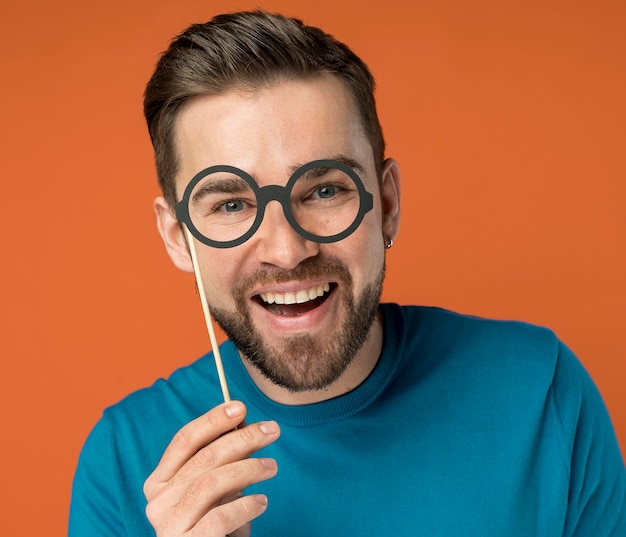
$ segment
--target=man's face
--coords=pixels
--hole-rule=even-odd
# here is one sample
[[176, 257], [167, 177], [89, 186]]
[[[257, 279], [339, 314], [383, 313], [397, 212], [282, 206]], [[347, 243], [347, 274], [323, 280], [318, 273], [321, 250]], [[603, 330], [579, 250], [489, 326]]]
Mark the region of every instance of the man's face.
[[374, 197], [374, 206], [354, 233], [337, 243], [321, 244], [303, 239], [289, 224], [278, 201], [268, 203], [262, 225], [248, 241], [234, 248], [218, 249], [196, 243], [199, 265], [212, 314], [246, 359], [276, 384], [294, 392], [321, 389], [337, 379], [358, 353], [375, 352], [365, 342], [376, 318], [384, 271], [384, 244], [387, 238], [395, 237], [398, 222], [382, 216], [389, 197], [397, 194], [397, 188], [389, 183], [397, 181], [397, 174], [383, 173], [385, 183], [382, 200], [372, 152], [351, 97], [341, 81], [331, 74], [311, 79], [285, 82], [251, 92], [232, 91], [221, 95], [196, 98], [184, 105], [177, 120], [176, 137], [180, 168], [176, 181], [178, 200], [193, 176], [204, 168], [217, 165], [235, 166], [249, 173], [261, 187], [272, 184], [285, 185], [294, 169], [313, 160], [332, 159], [355, 162], [365, 187]]

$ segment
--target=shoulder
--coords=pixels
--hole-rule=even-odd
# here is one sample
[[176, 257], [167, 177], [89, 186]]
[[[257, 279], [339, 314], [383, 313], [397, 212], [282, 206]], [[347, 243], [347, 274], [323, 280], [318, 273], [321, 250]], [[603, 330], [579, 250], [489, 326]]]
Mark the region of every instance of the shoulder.
[[[176, 431], [183, 425], [222, 402], [221, 393], [215, 371], [212, 353], [208, 353], [190, 364], [175, 370], [168, 378], [159, 378], [150, 386], [135, 391], [104, 410], [102, 419], [113, 432], [123, 438], [134, 437], [140, 438], [149, 430], [150, 436], [155, 435], [168, 442]], [[226, 359], [230, 355], [232, 343], [228, 342], [222, 346], [222, 353]], [[141, 443], [146, 444], [150, 443], [144, 438]]]
[[439, 308], [418, 306], [400, 306], [396, 304], [385, 304], [382, 311], [385, 318], [386, 333], [397, 340], [402, 353], [410, 354], [434, 365], [462, 366], [465, 371], [485, 371], [500, 375], [507, 372], [517, 375], [529, 374], [536, 377], [539, 373], [546, 380], [551, 380], [556, 370], [561, 344], [554, 332], [544, 327], [518, 321], [488, 319], [471, 315], [462, 314]]
[[176, 370], [167, 378], [158, 379], [152, 386], [135, 391], [106, 409], [91, 431], [82, 448], [73, 482], [70, 512], [70, 535], [118, 535], [128, 530], [129, 525], [135, 529], [128, 534], [144, 535], [149, 526], [144, 517], [137, 517], [136, 512], [142, 513], [146, 503], [142, 491], [143, 482], [155, 467], [174, 434], [185, 424], [215, 405], [213, 398], [218, 396], [220, 387], [215, 387], [211, 369], [212, 361], [209, 354], [189, 365]]
[[143, 458], [147, 467], [154, 466], [175, 433], [183, 426], [220, 402], [220, 391], [213, 369], [213, 363], [210, 353], [189, 364], [176, 370], [168, 377], [156, 380], [151, 386], [136, 390], [114, 404], [106, 408], [90, 434], [83, 449], [83, 454], [87, 460], [98, 457], [98, 452], [109, 449], [114, 460], [117, 460], [116, 453], [125, 453], [124, 457], [119, 457], [120, 462], [130, 453], [134, 453], [137, 459]]
[[192, 363], [173, 372], [169, 377], [156, 380], [151, 386], [139, 389], [129, 394], [119, 401], [104, 409], [101, 417], [92, 430], [83, 449], [84, 455], [102, 450], [107, 446], [111, 450], [127, 450], [131, 445], [137, 450], [139, 445], [149, 450], [168, 441], [178, 428], [204, 411], [205, 406], [211, 403], [208, 393], [205, 398], [199, 395], [209, 391], [210, 377], [208, 365], [210, 361], [205, 356]]
[[508, 347], [525, 347], [530, 345], [555, 349], [558, 341], [554, 333], [547, 328], [515, 320], [499, 320], [459, 313], [441, 308], [421, 306], [399, 306], [394, 304], [384, 305], [395, 311], [396, 318], [399, 313], [402, 317], [402, 322], [412, 328], [411, 332], [415, 333], [417, 328], [421, 332], [427, 331], [431, 335], [437, 337], [442, 335], [453, 336], [452, 342], [489, 344], [494, 343], [506, 343]]
[[504, 414], [514, 415], [534, 409], [537, 415], [548, 412], [554, 415], [564, 441], [562, 448], [566, 457], [570, 455], [577, 427], [589, 417], [607, 415], [603, 401], [593, 381], [578, 358], [550, 329], [519, 321], [495, 320], [457, 313], [437, 308], [388, 304], [383, 308], [389, 335], [397, 340], [394, 349], [402, 363], [400, 381], [408, 386], [418, 383], [432, 383], [438, 393], [454, 394], [455, 400], [478, 401], [482, 406], [492, 405]]
[[128, 417], [138, 414], [143, 416], [161, 413], [170, 407], [174, 401], [178, 406], [189, 406], [194, 404], [194, 392], [209, 380], [206, 356], [203, 357], [188, 365], [177, 369], [168, 378], [159, 378], [150, 386], [139, 389], [129, 394], [119, 401], [104, 410], [104, 416], [113, 421], [121, 420], [123, 415]]

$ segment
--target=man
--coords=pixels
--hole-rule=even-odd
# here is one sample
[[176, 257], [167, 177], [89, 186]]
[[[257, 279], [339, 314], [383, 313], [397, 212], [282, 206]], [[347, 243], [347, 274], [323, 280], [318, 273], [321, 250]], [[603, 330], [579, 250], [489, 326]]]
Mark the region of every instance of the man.
[[283, 17], [253, 12], [220, 16], [206, 24], [193, 26], [176, 39], [160, 60], [145, 93], [145, 111], [164, 197], [155, 200], [158, 228], [174, 265], [187, 272], [195, 271], [190, 249], [197, 251], [197, 266], [208, 305], [230, 339], [220, 347], [233, 400], [224, 405], [210, 354], [108, 409], [86, 442], [76, 474], [70, 520], [71, 535], [252, 535], [611, 536], [626, 535], [626, 472], [607, 412], [595, 387], [574, 356], [548, 330], [518, 323], [487, 321], [436, 309], [379, 304], [387, 250], [399, 230], [400, 173], [396, 162], [386, 157], [373, 97], [374, 82], [366, 66], [349, 49], [321, 31]]

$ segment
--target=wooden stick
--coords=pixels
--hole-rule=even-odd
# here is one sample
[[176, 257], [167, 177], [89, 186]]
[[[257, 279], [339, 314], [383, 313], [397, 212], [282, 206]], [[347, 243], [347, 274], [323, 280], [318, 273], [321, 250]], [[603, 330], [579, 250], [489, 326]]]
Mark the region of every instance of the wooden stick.
[[184, 226], [191, 256], [194, 271], [206, 324], [213, 352], [214, 359], [223, 396], [225, 403], [231, 400], [221, 357], [212, 319], [206, 297], [205, 289], [200, 271], [195, 244], [195, 240], [188, 228]]

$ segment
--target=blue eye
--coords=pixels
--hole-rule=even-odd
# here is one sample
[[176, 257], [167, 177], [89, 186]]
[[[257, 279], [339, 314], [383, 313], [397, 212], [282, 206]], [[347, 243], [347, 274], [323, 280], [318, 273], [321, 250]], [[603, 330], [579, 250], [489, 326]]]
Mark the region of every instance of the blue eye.
[[321, 187], [316, 190], [317, 195], [321, 198], [329, 198], [333, 197], [336, 193], [336, 191], [335, 187], [330, 185], [326, 185], [326, 186]]
[[223, 211], [231, 213], [238, 212], [243, 210], [244, 206], [243, 202], [240, 200], [233, 200], [227, 202], [223, 204]]

